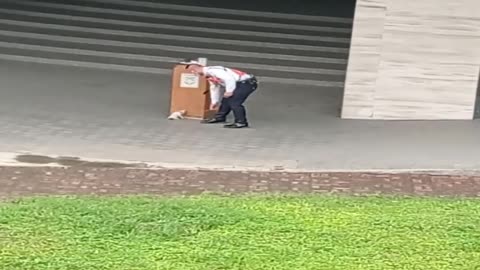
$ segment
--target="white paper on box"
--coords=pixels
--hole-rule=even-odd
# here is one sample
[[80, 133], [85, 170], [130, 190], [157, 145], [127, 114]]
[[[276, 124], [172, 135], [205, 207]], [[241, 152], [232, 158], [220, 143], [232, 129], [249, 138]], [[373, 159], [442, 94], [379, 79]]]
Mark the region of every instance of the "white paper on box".
[[194, 74], [184, 73], [182, 73], [180, 79], [180, 87], [185, 88], [198, 88], [199, 86], [199, 76]]

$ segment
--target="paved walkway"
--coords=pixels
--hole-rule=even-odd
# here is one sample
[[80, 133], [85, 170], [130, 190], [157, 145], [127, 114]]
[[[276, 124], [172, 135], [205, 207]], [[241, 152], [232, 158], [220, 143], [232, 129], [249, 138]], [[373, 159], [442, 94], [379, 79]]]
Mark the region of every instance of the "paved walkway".
[[23, 151], [45, 155], [75, 156], [85, 158], [123, 160], [150, 162], [173, 167], [193, 167], [235, 169], [270, 169], [279, 167], [290, 170], [319, 170], [432, 169], [480, 169], [480, 161], [478, 157], [480, 126], [479, 121], [437, 122], [394, 122], [348, 121], [337, 118], [342, 95], [338, 88], [289, 87], [264, 83], [248, 104], [252, 128], [247, 130], [225, 130], [219, 126], [204, 126], [195, 121], [169, 121], [165, 119], [168, 109], [170, 77], [144, 74], [0, 61], [0, 152], [16, 152]]

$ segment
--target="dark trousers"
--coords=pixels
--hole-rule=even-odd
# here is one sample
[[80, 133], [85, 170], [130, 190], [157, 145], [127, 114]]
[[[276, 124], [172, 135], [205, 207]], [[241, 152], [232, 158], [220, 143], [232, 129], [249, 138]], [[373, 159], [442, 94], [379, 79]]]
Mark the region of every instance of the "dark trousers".
[[238, 82], [232, 96], [228, 98], [223, 98], [218, 112], [215, 117], [216, 119], [225, 120], [228, 114], [232, 111], [235, 119], [235, 123], [248, 124], [246, 116], [246, 112], [245, 108], [243, 104], [246, 100], [257, 88], [257, 83], [256, 79], [253, 79], [242, 82]]

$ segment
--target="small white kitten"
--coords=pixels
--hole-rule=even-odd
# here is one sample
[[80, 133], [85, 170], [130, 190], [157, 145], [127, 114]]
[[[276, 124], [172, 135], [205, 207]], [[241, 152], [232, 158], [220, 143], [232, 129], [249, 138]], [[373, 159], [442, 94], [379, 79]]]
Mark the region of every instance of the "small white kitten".
[[181, 110], [179, 111], [174, 112], [167, 118], [170, 120], [179, 120], [184, 119], [184, 115], [186, 114], [186, 110]]

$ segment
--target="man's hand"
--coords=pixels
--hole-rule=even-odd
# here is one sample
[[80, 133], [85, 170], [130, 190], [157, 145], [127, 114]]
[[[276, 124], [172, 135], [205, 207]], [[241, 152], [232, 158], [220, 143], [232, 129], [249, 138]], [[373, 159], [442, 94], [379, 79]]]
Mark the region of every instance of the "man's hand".
[[229, 97], [233, 96], [233, 92], [225, 92], [224, 95], [225, 98], [229, 98]]
[[210, 110], [217, 110], [219, 108], [219, 104], [217, 103], [212, 104], [210, 106]]

